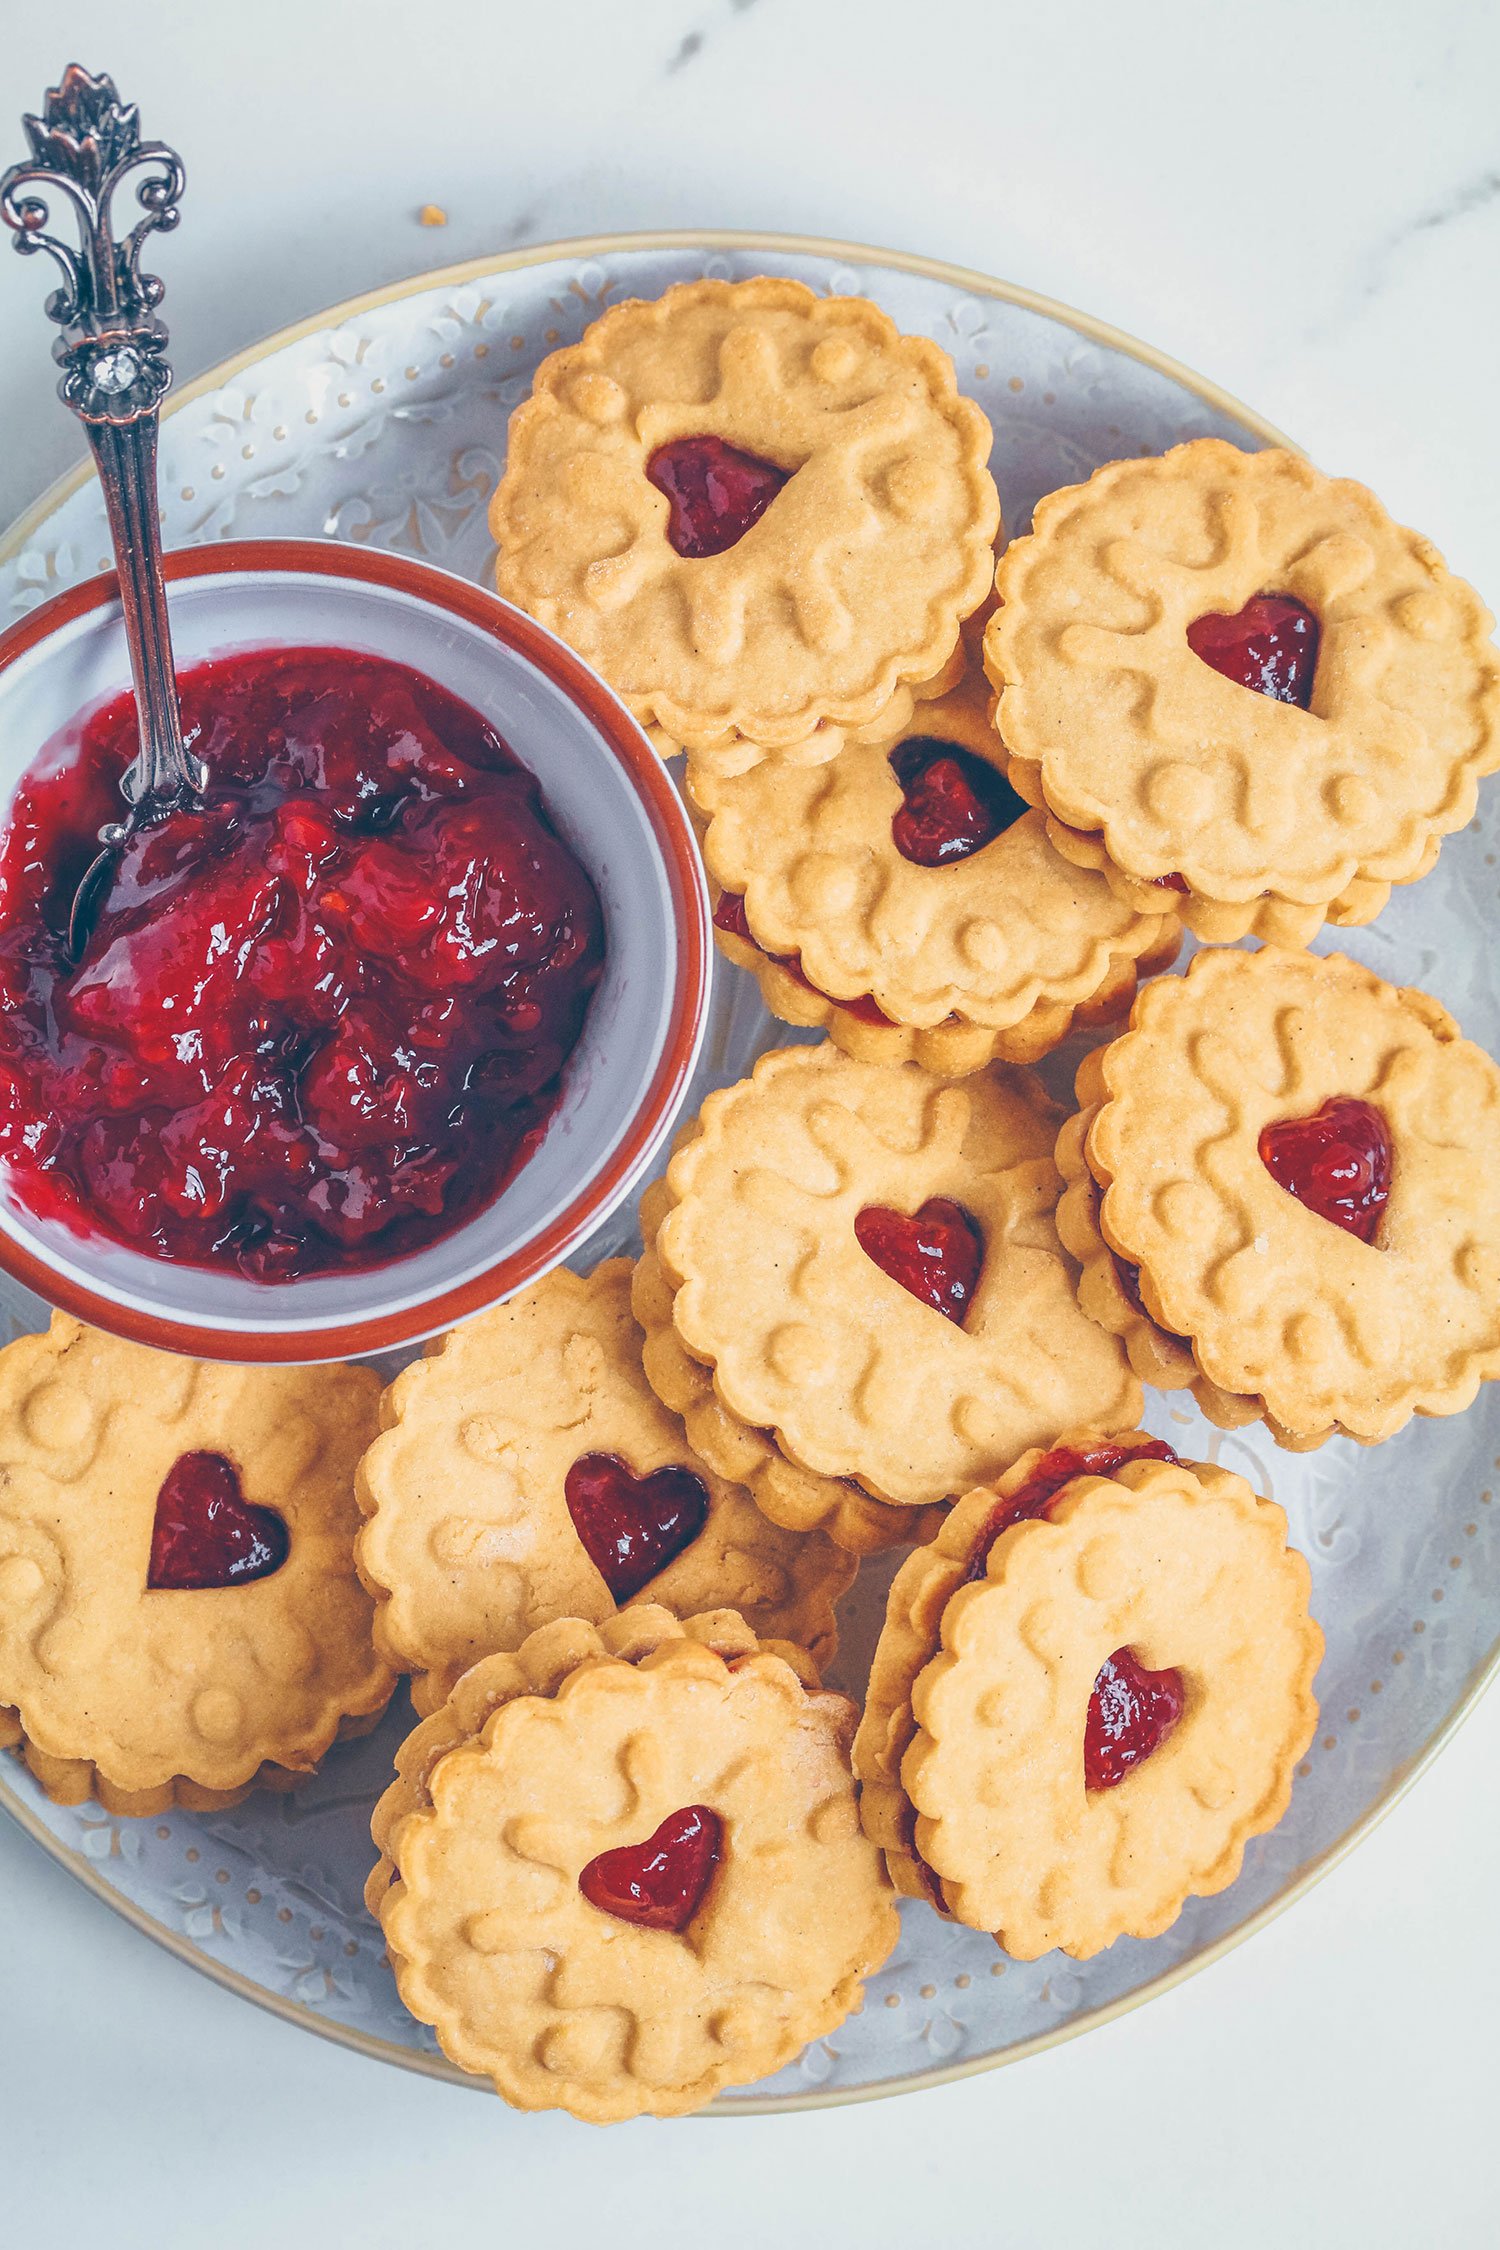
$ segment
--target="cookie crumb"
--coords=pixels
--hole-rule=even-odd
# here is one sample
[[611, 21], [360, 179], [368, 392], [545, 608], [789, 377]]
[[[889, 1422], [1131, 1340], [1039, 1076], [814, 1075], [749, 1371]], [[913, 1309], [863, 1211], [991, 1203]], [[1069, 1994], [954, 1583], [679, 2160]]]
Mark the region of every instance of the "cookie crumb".
[[434, 203], [429, 202], [421, 206], [417, 214], [418, 223], [425, 228], [440, 228], [448, 225], [448, 214], [444, 208]]

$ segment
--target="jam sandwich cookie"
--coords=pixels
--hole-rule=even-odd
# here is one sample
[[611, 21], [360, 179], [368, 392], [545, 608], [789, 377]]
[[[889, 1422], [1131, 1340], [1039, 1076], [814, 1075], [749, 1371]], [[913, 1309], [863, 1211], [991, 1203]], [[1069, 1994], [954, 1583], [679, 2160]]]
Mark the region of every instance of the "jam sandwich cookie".
[[952, 361], [933, 341], [901, 335], [884, 312], [862, 298], [823, 298], [791, 279], [684, 282], [657, 300], [618, 304], [538, 368], [532, 395], [511, 417], [506, 468], [491, 507], [500, 592], [569, 642], [612, 685], [666, 753], [684, 746], [723, 771], [742, 770], [773, 751], [814, 759], [833, 755], [849, 730], [894, 729], [909, 717], [914, 692], [949, 679], [961, 622], [989, 593], [1000, 508], [988, 466], [992, 432], [978, 405], [958, 395]]
[[990, 697], [977, 663], [953, 693], [924, 705], [888, 747], [847, 745], [833, 761], [811, 767], [776, 759], [729, 778], [689, 760], [687, 791], [707, 823], [702, 849], [716, 897], [714, 922], [720, 951], [756, 975], [768, 1007], [786, 1022], [824, 1027], [839, 1047], [862, 1061], [913, 1062], [947, 1075], [996, 1061], [1033, 1062], [1049, 1052], [1078, 1024], [1102, 1024], [1127, 1011], [1139, 977], [1169, 965], [1180, 944], [1180, 922], [1157, 892], [1140, 912], [1116, 898], [1103, 874], [1074, 867], [1048, 841], [1045, 814], [1028, 806], [1009, 785], [989, 713]]
[[381, 1858], [367, 1888], [407, 2008], [434, 2029], [445, 2054], [523, 2109], [562, 2108], [591, 2123], [698, 2110], [718, 2091], [774, 2072], [859, 2005], [862, 1983], [892, 1952], [899, 1924], [875, 1847], [861, 1833], [849, 1752], [857, 1713], [843, 1697], [821, 1691], [805, 1655], [788, 1644], [764, 1643], [730, 1610], [679, 1621], [663, 1608], [643, 1605], [594, 1624], [560, 1619], [529, 1637], [516, 1652], [483, 1659], [408, 1740], [372, 1824]]
[[1082, 1308], [1125, 1343], [1135, 1368], [1154, 1383], [1189, 1383], [1207, 1415], [1227, 1426], [1262, 1416], [1280, 1444], [1302, 1451], [1338, 1432], [1370, 1444], [1392, 1436], [1415, 1414], [1450, 1415], [1471, 1405], [1480, 1382], [1500, 1375], [1500, 1070], [1426, 994], [1389, 985], [1357, 962], [1272, 949], [1200, 953], [1185, 977], [1161, 979], [1138, 997], [1127, 1029], [1082, 1067], [1079, 1120], [1064, 1129], [1058, 1160], [1071, 1181], [1058, 1226], [1083, 1265]]
[[1138, 1420], [1142, 1396], [1119, 1343], [1078, 1312], [1075, 1271], [1059, 1245], [1052, 1215], [1061, 1187], [1051, 1156], [1060, 1116], [1034, 1079], [999, 1068], [948, 1081], [909, 1065], [890, 1068], [855, 1061], [827, 1043], [766, 1053], [748, 1079], [712, 1095], [666, 1173], [667, 1206], [654, 1231], [654, 1272], [666, 1301], [636, 1301], [648, 1334], [647, 1375], [656, 1385], [661, 1364], [652, 1332], [669, 1331], [674, 1352], [699, 1363], [722, 1412], [830, 1490], [834, 1507], [850, 1481], [888, 1508], [926, 1509], [1001, 1471], [1026, 1448], [1080, 1419], [1123, 1428]]
[[1279, 1821], [1318, 1719], [1311, 1687], [1324, 1643], [1308, 1613], [1309, 1569], [1287, 1542], [1285, 1515], [1225, 1468], [1181, 1461], [1158, 1439], [1083, 1432], [1026, 1455], [995, 1485], [971, 1492], [949, 1514], [932, 1545], [911, 1555], [894, 1580], [855, 1749], [863, 1821], [897, 1886], [1029, 1960], [1055, 1947], [1084, 1960], [1123, 1936], [1154, 1937], [1173, 1923], [1187, 1897], [1221, 1891], [1238, 1875], [1246, 1842]]
[[641, 1370], [641, 1336], [630, 1310], [631, 1263], [621, 1258], [602, 1265], [586, 1278], [560, 1268], [518, 1297], [454, 1331], [398, 1377], [382, 1404], [382, 1431], [360, 1465], [356, 1487], [368, 1517], [356, 1547], [362, 1576], [377, 1600], [376, 1639], [395, 1667], [413, 1672], [413, 1701], [424, 1715], [443, 1703], [461, 1672], [484, 1655], [517, 1648], [530, 1632], [562, 1615], [600, 1623], [630, 1603], [650, 1602], [682, 1615], [733, 1606], [760, 1636], [795, 1640], [825, 1664], [837, 1645], [832, 1603], [854, 1578], [855, 1561], [822, 1534], [786, 1531], [764, 1516], [744, 1487], [715, 1474], [687, 1443], [681, 1423], [658, 1400]]
[[1249, 933], [1300, 946], [1328, 919], [1348, 924], [1371, 920], [1396, 885], [1430, 869], [1441, 838], [1472, 818], [1478, 780], [1500, 764], [1500, 660], [1488, 637], [1493, 622], [1472, 589], [1448, 572], [1431, 543], [1394, 523], [1364, 486], [1326, 477], [1288, 450], [1244, 453], [1220, 439], [1200, 439], [1153, 458], [1115, 462], [1039, 504], [1030, 536], [1013, 541], [998, 570], [999, 607], [986, 632], [985, 655], [1016, 788], [1054, 815], [1053, 840], [1084, 864], [1116, 871], [1117, 887], [1134, 903], [1154, 888], [1200, 937], [1223, 942]]
[[335, 1366], [255, 1368], [200, 1363], [119, 1341], [57, 1313], [47, 1333], [22, 1337], [0, 1353], [0, 1736], [18, 1741], [42, 1788], [61, 1804], [95, 1797], [110, 1813], [133, 1815], [234, 1805], [255, 1785], [284, 1786], [315, 1768], [338, 1736], [368, 1731], [388, 1703], [395, 1678], [372, 1644], [372, 1606], [355, 1573], [355, 1466], [375, 1432], [379, 1381], [371, 1369]]

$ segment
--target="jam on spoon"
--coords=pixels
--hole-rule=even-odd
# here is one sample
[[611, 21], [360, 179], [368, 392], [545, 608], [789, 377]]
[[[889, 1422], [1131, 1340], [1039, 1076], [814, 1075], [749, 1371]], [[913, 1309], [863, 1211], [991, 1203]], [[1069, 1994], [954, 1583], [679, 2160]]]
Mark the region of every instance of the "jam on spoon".
[[21, 783], [0, 848], [0, 1158], [27, 1207], [173, 1262], [231, 1265], [258, 1281], [370, 1266], [435, 1241], [493, 1198], [539, 1142], [604, 963], [601, 908], [585, 870], [552, 828], [538, 784], [477, 712], [405, 666], [341, 650], [280, 648], [239, 653], [193, 668], [178, 681], [186, 740], [212, 775], [205, 800], [129, 837], [81, 960], [67, 951], [68, 906], [136, 744], [134, 702], [126, 695], [93, 714], [69, 753], [42, 757]]

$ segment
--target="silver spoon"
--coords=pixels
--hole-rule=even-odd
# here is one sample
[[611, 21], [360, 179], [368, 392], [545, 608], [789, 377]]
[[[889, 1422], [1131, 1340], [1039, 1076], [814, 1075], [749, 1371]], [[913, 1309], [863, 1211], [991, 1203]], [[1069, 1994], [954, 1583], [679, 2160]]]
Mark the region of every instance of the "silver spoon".
[[[50, 254], [64, 277], [44, 308], [62, 331], [52, 354], [64, 371], [58, 393], [85, 426], [106, 499], [138, 713], [140, 749], [120, 781], [126, 816], [100, 829], [100, 851], [76, 888], [69, 917], [68, 947], [75, 962], [84, 952], [125, 842], [132, 834], [202, 800], [208, 769], [183, 743], [163, 572], [157, 490], [159, 406], [173, 379], [165, 354], [167, 331], [154, 312], [164, 294], [160, 279], [139, 272], [140, 251], [151, 232], [175, 229], [186, 172], [178, 155], [163, 143], [140, 140], [138, 107], [122, 104], [113, 80], [71, 64], [46, 98], [43, 116], [22, 119], [32, 154], [0, 176], [0, 215], [14, 231], [17, 252]], [[136, 187], [144, 215], [120, 243], [114, 237], [111, 205], [121, 181], [144, 166], [152, 168]], [[50, 195], [72, 203], [80, 240], [76, 249], [49, 232]]]

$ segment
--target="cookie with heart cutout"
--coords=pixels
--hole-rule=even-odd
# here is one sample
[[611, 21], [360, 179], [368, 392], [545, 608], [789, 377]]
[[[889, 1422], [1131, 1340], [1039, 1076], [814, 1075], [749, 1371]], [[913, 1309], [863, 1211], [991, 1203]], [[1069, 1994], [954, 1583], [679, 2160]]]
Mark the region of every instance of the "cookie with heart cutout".
[[389, 1702], [395, 1675], [373, 1646], [373, 1605], [355, 1574], [355, 1466], [375, 1433], [379, 1378], [361, 1367], [236, 1367], [164, 1354], [91, 1330], [59, 1312], [46, 1333], [21, 1337], [0, 1353], [0, 1709], [43, 1789], [61, 1804], [94, 1797], [112, 1814], [152, 1815], [174, 1804], [201, 1811], [235, 1804], [254, 1786], [284, 1787], [313, 1771], [338, 1737], [369, 1730]]
[[728, 959], [755, 973], [768, 1006], [785, 1021], [826, 1028], [836, 1045], [861, 1061], [917, 1063], [944, 1074], [960, 1074], [994, 1061], [1033, 1062], [1049, 1052], [1077, 1025], [1105, 1023], [1127, 1011], [1140, 977], [1169, 966], [1181, 942], [1181, 924], [1158, 892], [1136, 907], [1121, 902], [1102, 873], [1073, 866], [1049, 841], [1046, 818], [1011, 790], [978, 661], [950, 694], [924, 705], [892, 740], [878, 746], [848, 746], [816, 768], [777, 760], [728, 778], [689, 758], [686, 790], [704, 821], [703, 852], [715, 899], [715, 940]]
[[683, 746], [721, 771], [743, 770], [772, 754], [815, 760], [834, 754], [848, 733], [905, 724], [913, 695], [947, 678], [962, 622], [989, 592], [1000, 507], [988, 466], [992, 431], [977, 404], [959, 395], [951, 359], [931, 340], [901, 335], [885, 313], [863, 298], [820, 297], [795, 280], [683, 282], [655, 301], [617, 304], [538, 368], [531, 397], [510, 418], [506, 467], [491, 508], [500, 592], [567, 640], [607, 680], [666, 753]]
[[985, 654], [1016, 789], [1055, 816], [1057, 848], [1091, 866], [1104, 856], [1125, 877], [1124, 898], [1155, 885], [1198, 935], [1220, 942], [1251, 933], [1289, 946], [1307, 943], [1325, 916], [1351, 924], [1371, 918], [1394, 885], [1416, 880], [1432, 863], [1440, 840], [1473, 817], [1478, 780], [1500, 765], [1500, 667], [1487, 610], [1423, 537], [1397, 526], [1364, 486], [1327, 477], [1286, 449], [1246, 453], [1220, 439], [1199, 439], [1154, 458], [1114, 462], [1039, 504], [1030, 535], [1012, 542], [997, 572], [1000, 606], [986, 631]]
[[1500, 1070], [1427, 994], [1392, 986], [1353, 960], [1270, 949], [1199, 953], [1183, 978], [1162, 978], [1138, 997], [1127, 1029], [1086, 1063], [1079, 1076], [1080, 1123], [1063, 1129], [1058, 1161], [1071, 1181], [1059, 1222], [1082, 1267], [1080, 1304], [1125, 1346], [1147, 1380], [1189, 1384], [1206, 1414], [1227, 1426], [1262, 1417], [1280, 1445], [1305, 1451], [1340, 1433], [1371, 1445], [1394, 1435], [1412, 1416], [1460, 1413], [1500, 1371]]
[[1285, 1515], [1225, 1468], [1181, 1460], [1158, 1438], [1081, 1431], [1025, 1455], [996, 1484], [968, 1494], [894, 1579], [854, 1752], [864, 1824], [897, 1887], [1029, 1960], [1055, 1947], [1084, 1960], [1124, 1935], [1155, 1936], [1171, 1925], [1188, 1897], [1223, 1890], [1238, 1875], [1246, 1843], [1283, 1817], [1295, 1769], [1317, 1727], [1312, 1685], [1324, 1644], [1308, 1613], [1309, 1570], [1288, 1542]]
[[683, 1615], [733, 1606], [761, 1636], [796, 1641], [825, 1664], [837, 1646], [833, 1604], [854, 1578], [855, 1561], [823, 1534], [782, 1529], [763, 1514], [743, 1486], [718, 1474], [697, 1454], [643, 1375], [641, 1333], [630, 1310], [631, 1261], [617, 1258], [584, 1277], [560, 1268], [515, 1298], [451, 1332], [397, 1378], [381, 1404], [382, 1431], [358, 1467], [357, 1490], [367, 1516], [356, 1547], [361, 1576], [377, 1600], [376, 1639], [394, 1666], [413, 1673], [412, 1699], [421, 1714], [443, 1703], [460, 1674], [484, 1655], [516, 1649], [529, 1634], [560, 1615], [601, 1623], [619, 1608], [647, 1602]]
[[1061, 1185], [1050, 1155], [1061, 1117], [1033, 1077], [998, 1066], [957, 1080], [854, 1061], [829, 1043], [763, 1054], [750, 1078], [712, 1095], [666, 1173], [665, 1200], [652, 1206], [650, 1293], [635, 1300], [648, 1337], [645, 1365], [654, 1387], [692, 1362], [726, 1420], [776, 1452], [835, 1509], [852, 1485], [888, 1510], [923, 1510], [944, 1502], [1071, 1422], [1127, 1427], [1139, 1419], [1141, 1392], [1118, 1343], [1078, 1312], [1075, 1275], [1052, 1220]]
[[382, 1926], [402, 1999], [460, 2069], [491, 2078], [503, 2098], [523, 2110], [562, 2108], [591, 2123], [698, 2110], [719, 2091], [772, 2073], [859, 2006], [863, 1981], [890, 1955], [900, 1927], [876, 1849], [861, 1832], [849, 1751], [857, 1714], [845, 1698], [821, 1690], [804, 1651], [760, 1639], [730, 1610], [679, 1621], [659, 1606], [624, 1609], [600, 1625], [561, 1619], [530, 1636], [516, 1652], [482, 1659], [406, 1742], [371, 1828], [380, 1856], [365, 1895]]

